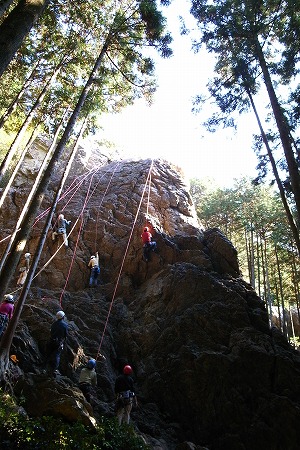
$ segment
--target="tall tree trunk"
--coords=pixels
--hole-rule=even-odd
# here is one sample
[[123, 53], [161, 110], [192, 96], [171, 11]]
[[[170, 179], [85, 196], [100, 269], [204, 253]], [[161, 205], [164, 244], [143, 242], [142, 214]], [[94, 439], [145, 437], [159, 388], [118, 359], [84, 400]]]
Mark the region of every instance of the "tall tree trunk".
[[14, 0], [1, 0], [0, 7], [0, 17], [2, 17], [7, 9], [10, 7]]
[[250, 263], [250, 283], [254, 290], [256, 288], [255, 271], [255, 266], [254, 247], [254, 236], [253, 225], [251, 222], [250, 237], [249, 247]]
[[251, 272], [250, 255], [250, 249], [248, 241], [247, 231], [246, 227], [244, 230], [245, 241], [246, 255], [247, 259], [248, 277], [250, 281], [251, 279]]
[[299, 233], [289, 206], [287, 200], [283, 186], [278, 172], [276, 163], [266, 135], [263, 128], [251, 93], [249, 89], [246, 81], [244, 81], [245, 88], [246, 90], [259, 127], [262, 138], [265, 145], [272, 168], [273, 173], [279, 190], [280, 195], [291, 230], [298, 250], [300, 256], [300, 242]]
[[24, 205], [21, 213], [18, 218], [15, 228], [10, 238], [10, 240], [1, 258], [0, 265], [0, 277], [4, 267], [6, 263], [6, 259], [11, 250], [21, 226], [24, 220], [29, 208], [32, 201], [36, 193], [41, 179], [52, 155], [58, 138], [58, 136], [61, 130], [64, 119], [69, 112], [69, 108], [67, 108], [64, 113], [61, 120], [56, 132], [52, 143], [45, 157], [37, 175], [34, 183]]
[[256, 246], [257, 264], [257, 278], [258, 294], [260, 298], [261, 296], [261, 278], [260, 261], [260, 254], [259, 239], [259, 235], [257, 231], [256, 234]]
[[35, 113], [38, 108], [42, 102], [51, 85], [55, 79], [61, 68], [64, 58], [63, 58], [57, 66], [54, 71], [52, 75], [48, 81], [44, 86], [27, 116], [24, 121], [21, 128], [18, 133], [13, 142], [9, 150], [5, 156], [1, 164], [0, 169], [0, 182], [2, 181], [4, 176], [7, 171], [10, 164], [14, 156], [17, 151], [21, 141], [28, 127], [33, 119]]
[[18, 50], [21, 46], [25, 38], [34, 24], [43, 13], [51, 0], [19, 0], [19, 2], [6, 18], [0, 26], [0, 78]]
[[16, 305], [14, 313], [0, 342], [0, 374], [2, 374], [2, 379], [4, 379], [5, 370], [7, 366], [10, 349], [13, 337], [22, 312], [33, 278], [44, 246], [57, 204], [62, 192], [65, 182], [67, 178], [77, 151], [79, 142], [82, 136], [87, 118], [82, 126], [77, 140], [70, 155], [69, 159], [55, 195], [52, 205], [48, 213], [47, 219], [45, 223], [34, 255], [33, 260], [23, 286], [20, 297]]
[[294, 155], [290, 137], [290, 133], [286, 119], [278, 101], [272, 82], [260, 43], [256, 37], [255, 42], [257, 54], [263, 74], [264, 79], [274, 115], [280, 136], [288, 168], [291, 185], [297, 210], [297, 221], [300, 225], [300, 176], [297, 161]]
[[0, 208], [1, 208], [8, 192], [16, 176], [23, 161], [28, 150], [31, 146], [36, 137], [39, 132], [39, 124], [36, 124], [29, 139], [26, 144], [11, 175], [10, 176], [8, 181], [1, 195], [0, 200]]
[[38, 67], [39, 61], [37, 61], [31, 73], [27, 79], [25, 81], [22, 87], [16, 96], [5, 111], [0, 119], [0, 129], [1, 129], [6, 121], [9, 117], [15, 110], [17, 106], [19, 101], [22, 97], [23, 96], [25, 91], [33, 78], [33, 76], [35, 72], [37, 65]]
[[287, 321], [286, 312], [284, 302], [284, 295], [283, 291], [282, 278], [280, 265], [277, 246], [275, 243], [275, 253], [277, 270], [278, 276], [279, 286], [280, 300], [282, 311], [282, 323], [283, 333], [288, 340]]
[[89, 93], [98, 70], [107, 51], [110, 40], [110, 34], [108, 34], [105, 42], [79, 98], [62, 136], [45, 171], [42, 179], [38, 187], [35, 195], [21, 224], [17, 237], [12, 245], [11, 250], [5, 262], [5, 267], [1, 269], [0, 278], [0, 298], [6, 294], [12, 275], [15, 271], [23, 250], [25, 246], [37, 213], [37, 212], [41, 205], [53, 171], [56, 163], [60, 158], [73, 131], [77, 119]]
[[263, 259], [263, 264], [265, 283], [265, 289], [266, 301], [269, 308], [269, 325], [272, 326], [272, 315], [273, 317], [272, 310], [272, 304], [270, 292], [270, 283], [269, 276], [267, 252], [267, 247], [266, 240], [264, 237], [264, 243], [262, 251], [264, 256]]

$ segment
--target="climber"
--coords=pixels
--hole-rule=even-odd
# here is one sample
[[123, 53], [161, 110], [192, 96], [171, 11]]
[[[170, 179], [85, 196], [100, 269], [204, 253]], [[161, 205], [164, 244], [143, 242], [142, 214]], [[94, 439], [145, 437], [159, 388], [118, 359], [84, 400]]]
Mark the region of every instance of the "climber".
[[64, 319], [66, 314], [62, 311], [57, 311], [56, 316], [57, 320], [51, 325], [50, 336], [50, 340], [48, 344], [48, 348], [46, 362], [50, 365], [50, 370], [54, 377], [60, 372], [58, 370], [60, 362], [61, 354], [67, 339], [68, 333], [68, 326]]
[[150, 258], [150, 252], [156, 250], [156, 242], [152, 240], [152, 235], [149, 231], [149, 228], [145, 226], [143, 232], [141, 236], [143, 244], [143, 258], [145, 262], [148, 262]]
[[66, 226], [71, 224], [71, 221], [69, 221], [65, 219], [63, 214], [61, 214], [58, 216], [58, 220], [57, 231], [53, 231], [52, 234], [52, 238], [53, 242], [55, 240], [57, 235], [62, 235], [63, 237], [65, 246], [68, 247], [68, 241], [66, 229]]
[[125, 423], [129, 424], [131, 411], [134, 401], [134, 405], [137, 406], [137, 399], [135, 395], [134, 390], [133, 380], [131, 376], [133, 371], [130, 365], [125, 365], [123, 369], [123, 374], [118, 376], [115, 382], [116, 406], [116, 413], [118, 420], [120, 426], [124, 418]]
[[14, 384], [23, 376], [23, 372], [22, 371], [18, 365], [19, 360], [18, 360], [16, 355], [14, 354], [12, 355], [10, 355], [9, 374], [12, 382]]
[[88, 264], [88, 268], [89, 266], [91, 268], [90, 273], [89, 283], [89, 287], [96, 286], [97, 286], [97, 280], [99, 273], [100, 275], [99, 256], [97, 251], [95, 254], [96, 255], [92, 255]]
[[14, 299], [13, 295], [9, 294], [6, 294], [3, 301], [0, 305], [0, 338], [1, 338], [6, 329], [7, 326], [9, 321], [12, 317], [14, 310]]
[[90, 359], [87, 363], [86, 367], [82, 368], [79, 378], [79, 387], [83, 393], [84, 396], [86, 400], [90, 403], [91, 397], [91, 393], [92, 387], [98, 386], [97, 385], [97, 375], [95, 369], [96, 364], [96, 360], [94, 359]]
[[23, 286], [24, 283], [28, 272], [29, 271], [29, 267], [31, 254], [29, 253], [25, 253], [24, 257], [25, 261], [25, 266], [20, 267], [19, 272], [19, 276], [17, 282], [17, 287], [19, 287]]

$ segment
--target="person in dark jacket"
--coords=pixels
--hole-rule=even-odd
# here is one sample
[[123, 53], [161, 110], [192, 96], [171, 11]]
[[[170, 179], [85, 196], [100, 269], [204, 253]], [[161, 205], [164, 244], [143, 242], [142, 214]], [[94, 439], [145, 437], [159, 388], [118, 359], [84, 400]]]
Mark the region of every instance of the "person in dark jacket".
[[61, 354], [67, 339], [68, 333], [68, 324], [64, 321], [65, 313], [62, 311], [57, 311], [56, 316], [57, 320], [51, 325], [49, 346], [48, 349], [48, 356], [47, 360], [51, 370], [54, 376], [59, 373], [58, 370], [60, 362]]
[[130, 419], [130, 414], [132, 409], [133, 403], [137, 407], [137, 399], [134, 392], [134, 383], [132, 377], [132, 369], [130, 365], [126, 365], [123, 369], [123, 374], [117, 377], [115, 383], [116, 405], [116, 417], [117, 415], [119, 425], [121, 425], [122, 421], [129, 425]]
[[100, 273], [99, 259], [99, 255], [97, 251], [95, 254], [96, 255], [92, 255], [88, 264], [88, 267], [90, 267], [90, 272], [89, 287], [97, 286], [98, 281], [97, 280]]
[[52, 234], [52, 240], [54, 241], [56, 238], [56, 236], [61, 235], [63, 238], [65, 246], [68, 247], [68, 240], [66, 227], [71, 224], [71, 221], [66, 220], [63, 214], [60, 214], [58, 217], [57, 231], [53, 231]]

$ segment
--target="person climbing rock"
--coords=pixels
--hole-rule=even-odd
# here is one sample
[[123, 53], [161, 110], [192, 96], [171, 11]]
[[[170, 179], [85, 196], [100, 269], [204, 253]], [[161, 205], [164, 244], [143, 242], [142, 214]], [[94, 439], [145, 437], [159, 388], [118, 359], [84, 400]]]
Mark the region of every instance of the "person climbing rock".
[[53, 231], [52, 234], [52, 240], [54, 241], [56, 238], [56, 236], [61, 235], [63, 236], [64, 243], [67, 248], [68, 246], [68, 241], [66, 227], [71, 224], [71, 221], [69, 221], [65, 219], [63, 214], [60, 214], [58, 217], [57, 231]]
[[47, 359], [47, 363], [54, 378], [59, 372], [58, 370], [60, 362], [61, 354], [67, 339], [68, 335], [68, 326], [64, 319], [66, 314], [62, 311], [58, 311], [56, 314], [56, 321], [51, 325], [50, 336], [50, 340], [48, 344]]
[[13, 295], [9, 294], [6, 294], [1, 304], [0, 305], [0, 338], [1, 338], [7, 327], [9, 321], [12, 317], [14, 310], [14, 299]]
[[94, 359], [90, 359], [87, 363], [86, 367], [82, 368], [79, 378], [79, 387], [81, 390], [86, 400], [90, 403], [91, 397], [91, 392], [93, 387], [97, 386], [97, 375], [95, 370], [96, 364], [96, 360]]
[[18, 360], [16, 355], [15, 354], [11, 354], [13, 355], [10, 355], [9, 374], [9, 377], [12, 382], [12, 384], [15, 384], [22, 376], [23, 378], [23, 373], [19, 366], [18, 367], [19, 360]]
[[121, 425], [122, 421], [129, 425], [130, 419], [130, 415], [132, 408], [133, 404], [137, 407], [137, 399], [134, 392], [134, 384], [133, 380], [131, 376], [133, 372], [130, 365], [125, 365], [123, 369], [123, 374], [118, 376], [115, 382], [116, 406], [116, 414], [118, 421], [119, 425]]
[[98, 252], [96, 252], [95, 255], [92, 255], [88, 264], [88, 267], [90, 267], [90, 274], [89, 283], [89, 287], [96, 286], [97, 286], [98, 282], [98, 275], [100, 274], [99, 257]]
[[157, 246], [156, 242], [152, 240], [152, 235], [150, 232], [148, 227], [144, 227], [143, 233], [141, 235], [143, 246], [143, 258], [145, 262], [148, 262], [150, 259], [150, 253], [151, 251], [155, 251]]
[[29, 269], [30, 260], [31, 254], [29, 253], [25, 253], [24, 257], [25, 261], [25, 265], [19, 268], [19, 276], [17, 282], [17, 287], [22, 287], [24, 283], [28, 273]]

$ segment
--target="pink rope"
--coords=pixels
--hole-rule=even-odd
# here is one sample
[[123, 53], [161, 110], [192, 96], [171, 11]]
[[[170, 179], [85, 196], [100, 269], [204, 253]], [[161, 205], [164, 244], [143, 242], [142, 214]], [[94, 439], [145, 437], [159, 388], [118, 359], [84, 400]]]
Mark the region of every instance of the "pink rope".
[[141, 206], [145, 193], [148, 181], [149, 180], [153, 165], [153, 160], [152, 160], [146, 181], [141, 198], [135, 217], [132, 227], [131, 231], [123, 258], [115, 287], [110, 304], [107, 316], [102, 334], [99, 346], [98, 348], [96, 360], [98, 359], [107, 327], [112, 308], [115, 298], [119, 282], [127, 255], [129, 247], [132, 237], [134, 229], [137, 219]]

